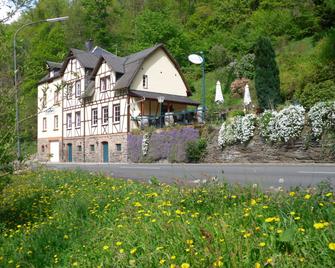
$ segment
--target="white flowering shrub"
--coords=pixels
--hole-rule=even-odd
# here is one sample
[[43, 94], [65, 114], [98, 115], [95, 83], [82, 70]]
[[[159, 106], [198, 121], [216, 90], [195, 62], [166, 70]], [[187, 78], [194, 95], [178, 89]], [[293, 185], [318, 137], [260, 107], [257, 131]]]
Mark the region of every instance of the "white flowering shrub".
[[292, 139], [298, 138], [303, 130], [305, 123], [305, 109], [300, 105], [290, 105], [290, 106], [282, 110], [274, 115], [270, 120], [268, 124], [268, 128], [265, 132], [269, 133], [268, 139], [273, 142], [278, 142], [280, 141], [287, 142]]
[[149, 150], [149, 145], [151, 134], [152, 133], [147, 133], [143, 135], [142, 142], [142, 155], [145, 156], [146, 156]]
[[218, 141], [219, 146], [224, 147], [224, 146], [233, 144], [238, 142], [243, 143], [247, 142], [248, 141], [252, 138], [254, 134], [255, 124], [255, 116], [251, 114], [249, 114], [245, 116], [239, 116], [235, 117], [232, 123], [228, 123], [224, 122], [221, 127], [219, 132]]
[[258, 122], [260, 131], [260, 135], [267, 140], [269, 140], [270, 132], [269, 124], [272, 119], [277, 115], [277, 112], [272, 110], [265, 110], [260, 116], [258, 119]]
[[335, 101], [331, 102], [321, 102], [317, 103], [312, 107], [308, 113], [308, 116], [309, 122], [311, 126], [313, 136], [318, 140], [319, 140], [324, 130], [324, 129], [329, 128], [335, 126]]

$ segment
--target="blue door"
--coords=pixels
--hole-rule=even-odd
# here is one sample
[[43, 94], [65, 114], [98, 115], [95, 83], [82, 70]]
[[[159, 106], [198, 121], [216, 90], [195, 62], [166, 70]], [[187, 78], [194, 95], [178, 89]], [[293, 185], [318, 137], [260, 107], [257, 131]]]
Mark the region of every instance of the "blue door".
[[103, 162], [109, 162], [108, 151], [108, 144], [109, 143], [106, 142], [102, 143], [103, 147]]
[[67, 144], [68, 148], [68, 162], [72, 162], [72, 144]]

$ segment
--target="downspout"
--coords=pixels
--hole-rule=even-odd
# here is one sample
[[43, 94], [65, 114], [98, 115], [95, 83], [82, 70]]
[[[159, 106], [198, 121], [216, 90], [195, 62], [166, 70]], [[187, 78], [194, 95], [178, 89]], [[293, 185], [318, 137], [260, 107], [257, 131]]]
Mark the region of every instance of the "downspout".
[[64, 87], [62, 87], [61, 90], [62, 90], [62, 94], [61, 109], [61, 114], [62, 118], [61, 119], [62, 130], [61, 143], [61, 148], [62, 146], [61, 153], [62, 159], [65, 163], [64, 154], [64, 126], [63, 127], [64, 121], [64, 115], [63, 117], [64, 111], [63, 112], [64, 106]]
[[83, 135], [83, 162], [86, 162], [86, 152], [85, 154], [86, 150], [86, 118], [85, 114], [86, 115], [85, 111], [86, 105], [86, 98], [83, 98], [83, 109], [84, 115], [83, 122], [84, 120]]

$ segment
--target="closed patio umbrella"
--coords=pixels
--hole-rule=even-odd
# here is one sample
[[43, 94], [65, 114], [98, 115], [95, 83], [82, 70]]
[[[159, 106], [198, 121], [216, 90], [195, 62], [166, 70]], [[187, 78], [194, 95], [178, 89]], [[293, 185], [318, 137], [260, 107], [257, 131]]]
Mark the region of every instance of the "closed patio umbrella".
[[244, 94], [244, 99], [243, 101], [245, 106], [247, 106], [251, 103], [251, 99], [250, 92], [248, 84], [245, 85]]
[[223, 93], [222, 95], [221, 85], [220, 81], [217, 81], [216, 85], [215, 100], [216, 103], [222, 103], [224, 102]]

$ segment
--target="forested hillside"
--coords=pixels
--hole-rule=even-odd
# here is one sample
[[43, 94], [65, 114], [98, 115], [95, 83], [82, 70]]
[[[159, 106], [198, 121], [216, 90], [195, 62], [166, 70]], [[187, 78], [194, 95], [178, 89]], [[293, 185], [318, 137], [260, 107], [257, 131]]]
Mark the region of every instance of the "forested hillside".
[[225, 88], [225, 96], [229, 94], [230, 83], [237, 78], [245, 77], [253, 81], [254, 75], [253, 59], [255, 42], [261, 37], [269, 37], [276, 52], [276, 59], [280, 73], [280, 89], [283, 101], [299, 102], [309, 108], [315, 101], [335, 98], [335, 1], [329, 0], [162, 0], [40, 0], [36, 5], [26, 11], [17, 22], [10, 24], [0, 24], [0, 113], [2, 138], [13, 139], [13, 135], [6, 136], [2, 133], [14, 130], [14, 111], [12, 59], [12, 42], [13, 34], [20, 25], [32, 21], [61, 16], [71, 16], [67, 22], [59, 23], [43, 23], [27, 28], [18, 35], [18, 64], [20, 72], [20, 88], [21, 92], [20, 107], [22, 120], [23, 140], [27, 141], [36, 140], [37, 82], [45, 73], [45, 60], [62, 61], [70, 47], [84, 48], [84, 42], [92, 37], [95, 44], [121, 56], [131, 53], [158, 43], [164, 43], [181, 65], [194, 93], [194, 98], [198, 98], [200, 90], [198, 80], [201, 75], [199, 66], [191, 65], [187, 60], [187, 55], [193, 52], [204, 51], [206, 56], [206, 71], [208, 75], [208, 99], [213, 99], [214, 81], [219, 79]]

